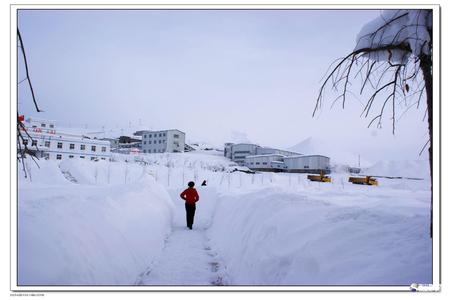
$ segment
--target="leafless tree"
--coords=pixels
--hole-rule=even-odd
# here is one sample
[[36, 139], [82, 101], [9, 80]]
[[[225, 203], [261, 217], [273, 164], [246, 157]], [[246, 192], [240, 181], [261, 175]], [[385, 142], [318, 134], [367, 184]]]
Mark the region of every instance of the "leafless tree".
[[[374, 124], [381, 128], [385, 115], [390, 111], [392, 130], [395, 134], [395, 126], [397, 118], [396, 105], [405, 99], [413, 99], [412, 103], [408, 103], [405, 112], [411, 107], [419, 107], [420, 102], [425, 100], [427, 109], [429, 138], [421, 152], [428, 146], [429, 154], [430, 175], [432, 180], [433, 172], [433, 96], [432, 89], [433, 85], [432, 66], [432, 10], [395, 10], [384, 13], [361, 31], [354, 51], [333, 63], [325, 76], [318, 95], [313, 117], [323, 103], [326, 88], [330, 87], [339, 94], [331, 104], [341, 101], [344, 109], [348, 95], [355, 93], [351, 89], [352, 84], [355, 80], [359, 80], [360, 84], [357, 91], [360, 95], [369, 95], [360, 116], [369, 117], [368, 128]], [[431, 212], [430, 235], [432, 238], [432, 196], [431, 199]], [[373, 113], [375, 101], [379, 101], [379, 108]]]
[[[32, 158], [35, 163], [38, 158], [36, 154], [39, 150], [37, 146], [33, 149], [28, 146], [28, 140], [31, 141], [33, 140], [26, 128], [21, 117], [17, 111], [17, 150], [17, 156], [18, 162], [21, 162], [25, 176], [27, 178], [27, 174], [25, 166], [25, 160], [27, 153]], [[37, 112], [41, 112], [37, 104], [32, 83], [30, 77], [29, 72], [28, 63], [23, 42], [22, 37], [18, 28], [17, 29], [18, 47], [21, 51], [24, 63], [25, 71], [25, 78], [20, 81], [16, 84], [18, 85], [25, 81], [29, 83], [28, 84], [34, 105]]]

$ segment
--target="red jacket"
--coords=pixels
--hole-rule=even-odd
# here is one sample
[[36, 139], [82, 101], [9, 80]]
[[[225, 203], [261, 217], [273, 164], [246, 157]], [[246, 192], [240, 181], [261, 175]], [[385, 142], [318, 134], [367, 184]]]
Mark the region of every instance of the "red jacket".
[[199, 196], [195, 188], [187, 188], [187, 189], [183, 191], [180, 195], [181, 198], [185, 200], [187, 204], [194, 204], [199, 200]]

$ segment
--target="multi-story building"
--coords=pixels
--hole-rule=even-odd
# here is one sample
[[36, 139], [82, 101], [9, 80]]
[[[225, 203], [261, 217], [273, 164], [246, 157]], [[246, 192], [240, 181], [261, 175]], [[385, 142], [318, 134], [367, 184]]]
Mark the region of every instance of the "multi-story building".
[[62, 160], [67, 158], [71, 159], [75, 158], [95, 160], [101, 159], [105, 160], [110, 158], [110, 142], [99, 140], [94, 138], [92, 139], [81, 134], [63, 132], [56, 128], [54, 121], [34, 118], [27, 118], [24, 123], [27, 133], [21, 129], [21, 133], [24, 139], [23, 142], [20, 140], [22, 150], [25, 143], [31, 152], [35, 152], [38, 156], [50, 159]]
[[175, 129], [171, 129], [172, 130], [150, 131], [144, 130], [136, 132], [135, 135], [139, 135], [142, 136], [142, 153], [152, 153], [175, 152], [185, 152], [185, 133], [179, 130]]

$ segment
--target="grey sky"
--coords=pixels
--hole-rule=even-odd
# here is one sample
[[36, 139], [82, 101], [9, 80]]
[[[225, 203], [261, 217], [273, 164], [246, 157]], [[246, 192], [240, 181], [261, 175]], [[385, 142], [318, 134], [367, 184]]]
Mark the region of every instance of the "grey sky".
[[46, 112], [38, 115], [33, 109], [26, 86], [21, 84], [19, 90], [19, 109], [23, 114], [54, 119], [65, 125], [88, 124], [90, 128], [126, 128], [130, 121], [135, 124], [141, 123], [155, 129], [177, 128], [186, 132], [189, 141], [204, 141], [219, 145], [228, 139], [232, 131], [244, 132], [251, 141], [265, 145], [285, 148], [293, 145], [310, 136], [343, 145], [350, 151], [358, 153], [373, 161], [384, 159], [427, 159], [417, 155], [427, 139], [427, 123], [422, 121], [425, 107], [411, 109], [396, 125], [396, 135], [392, 136], [390, 121], [387, 116], [383, 129], [367, 128], [369, 120], [359, 117], [364, 99], [350, 98], [344, 111], [339, 104], [330, 109], [334, 97], [331, 93], [318, 115], [311, 118], [321, 80], [331, 62], [353, 50], [356, 36], [363, 25], [378, 15], [380, 11], [342, 10], [178, 10], [105, 11], [21, 10], [19, 14], [19, 25], [28, 55], [33, 83], [39, 103]]

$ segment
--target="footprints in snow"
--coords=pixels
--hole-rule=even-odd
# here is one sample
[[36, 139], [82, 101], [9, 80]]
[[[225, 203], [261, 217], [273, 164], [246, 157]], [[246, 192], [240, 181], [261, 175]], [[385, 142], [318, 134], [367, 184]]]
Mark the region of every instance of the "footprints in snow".
[[207, 246], [206, 245], [204, 249], [208, 255], [214, 259], [213, 261], [209, 262], [210, 269], [213, 274], [213, 276], [210, 282], [211, 285], [217, 285], [219, 286], [228, 284], [227, 283], [225, 269], [227, 268], [223, 266], [217, 261], [217, 253], [212, 251], [211, 247]]

